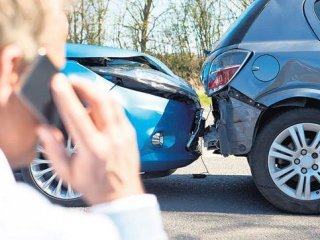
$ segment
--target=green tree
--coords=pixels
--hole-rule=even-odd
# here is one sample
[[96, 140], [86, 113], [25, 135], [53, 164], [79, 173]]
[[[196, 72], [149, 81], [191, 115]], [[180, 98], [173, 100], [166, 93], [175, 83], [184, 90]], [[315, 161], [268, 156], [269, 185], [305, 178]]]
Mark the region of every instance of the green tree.
[[102, 45], [105, 42], [106, 28], [105, 20], [107, 13], [110, 0], [79, 0], [72, 10], [68, 13], [69, 30], [68, 41], [75, 43], [82, 43]]

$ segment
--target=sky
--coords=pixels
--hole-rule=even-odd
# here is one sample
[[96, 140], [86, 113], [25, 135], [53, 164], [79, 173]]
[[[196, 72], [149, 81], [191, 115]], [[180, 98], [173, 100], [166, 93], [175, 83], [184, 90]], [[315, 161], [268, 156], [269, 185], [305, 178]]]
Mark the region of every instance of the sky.
[[[120, 13], [124, 13], [126, 9], [126, 3], [130, 1], [137, 1], [135, 0], [110, 0], [109, 11], [107, 15], [106, 24], [107, 28], [106, 30], [108, 35], [108, 31], [111, 36], [114, 30], [112, 26], [112, 24], [107, 24], [116, 21], [115, 19], [120, 18], [118, 17], [123, 15]], [[167, 9], [168, 9], [170, 2], [169, 0], [155, 0], [156, 2], [156, 7], [153, 11], [153, 16], [157, 16], [162, 13]], [[115, 43], [110, 39], [108, 39], [105, 45], [114, 46]], [[196, 49], [195, 43], [191, 43], [193, 49]], [[224, 31], [227, 31], [228, 27], [230, 26], [225, 26]], [[176, 0], [177, 3], [181, 2], [181, 0]]]

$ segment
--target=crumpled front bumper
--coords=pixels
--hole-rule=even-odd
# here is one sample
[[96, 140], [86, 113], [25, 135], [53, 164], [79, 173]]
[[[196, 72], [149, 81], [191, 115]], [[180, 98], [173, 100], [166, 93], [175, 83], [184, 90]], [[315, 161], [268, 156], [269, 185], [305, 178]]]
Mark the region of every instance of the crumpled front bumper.
[[203, 137], [205, 128], [205, 119], [203, 118], [203, 114], [204, 110], [202, 108], [198, 110], [197, 110], [195, 114], [194, 120], [192, 128], [190, 135], [190, 137], [187, 144], [187, 150], [191, 152], [197, 152], [200, 154], [201, 154], [201, 150], [199, 142], [199, 138], [202, 137]]
[[261, 114], [265, 108], [262, 104], [257, 103], [235, 90], [230, 89], [227, 91], [222, 93], [217, 96], [213, 97], [213, 106], [214, 124], [207, 129], [204, 138], [206, 147], [210, 150], [218, 150], [223, 156], [236, 155], [245, 155], [250, 152], [251, 148], [252, 148], [256, 125]]

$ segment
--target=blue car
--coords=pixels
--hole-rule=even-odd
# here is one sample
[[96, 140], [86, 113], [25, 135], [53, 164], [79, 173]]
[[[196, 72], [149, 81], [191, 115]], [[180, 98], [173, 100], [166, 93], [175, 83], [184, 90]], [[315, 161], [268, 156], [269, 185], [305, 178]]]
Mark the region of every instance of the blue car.
[[[71, 78], [75, 77], [93, 81], [122, 104], [130, 121], [136, 129], [141, 158], [141, 173], [146, 177], [160, 177], [170, 175], [178, 168], [188, 165], [197, 159], [201, 155], [198, 140], [203, 125], [202, 116], [202, 110], [196, 92], [182, 79], [177, 76], [165, 65], [157, 59], [148, 55], [131, 51], [106, 47], [72, 44], [67, 44], [67, 63], [64, 73]], [[56, 203], [67, 206], [79, 206], [83, 205], [80, 194], [73, 191], [71, 187], [65, 184], [56, 175], [48, 160], [43, 155], [43, 151], [39, 145], [38, 150], [38, 159], [34, 160], [29, 169], [22, 170], [24, 180], [34, 186], [51, 200]], [[70, 153], [76, 152], [76, 147], [72, 143], [71, 139], [67, 137], [66, 148]]]
[[202, 76], [202, 81], [208, 96], [212, 97], [214, 121], [211, 127], [207, 129], [205, 137], [205, 144], [207, 148], [225, 156], [234, 155], [247, 157], [257, 187], [264, 196], [268, 200], [277, 207], [288, 212], [308, 214], [320, 214], [320, 0], [256, 0], [216, 45], [203, 67]]

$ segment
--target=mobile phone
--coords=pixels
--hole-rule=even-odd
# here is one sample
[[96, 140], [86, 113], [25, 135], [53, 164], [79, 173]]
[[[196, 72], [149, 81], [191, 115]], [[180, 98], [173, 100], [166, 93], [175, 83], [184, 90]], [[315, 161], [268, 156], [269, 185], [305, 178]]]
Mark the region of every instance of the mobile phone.
[[54, 75], [58, 73], [59, 71], [53, 64], [48, 57], [44, 51], [39, 53], [32, 65], [28, 70], [23, 78], [22, 77], [23, 85], [21, 91], [19, 95], [22, 101], [34, 116], [41, 122], [59, 127], [61, 126], [61, 121], [56, 107], [52, 95], [50, 85], [52, 79]]

